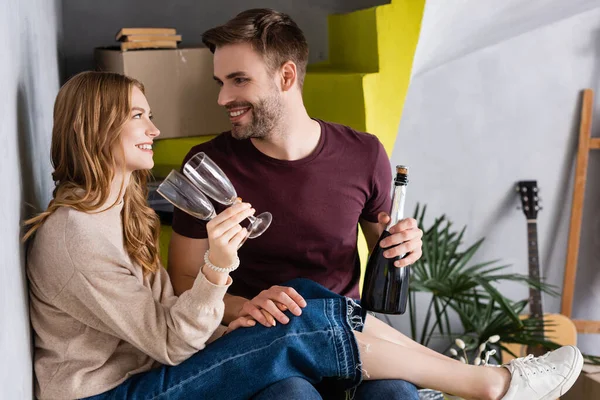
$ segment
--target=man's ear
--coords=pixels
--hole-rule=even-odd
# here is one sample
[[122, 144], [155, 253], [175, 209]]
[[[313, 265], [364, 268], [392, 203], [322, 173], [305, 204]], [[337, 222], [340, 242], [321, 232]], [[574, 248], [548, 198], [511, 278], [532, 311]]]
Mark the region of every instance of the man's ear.
[[295, 63], [291, 61], [287, 61], [282, 65], [280, 69], [281, 73], [281, 88], [283, 92], [288, 91], [295, 86], [297, 79], [297, 68]]

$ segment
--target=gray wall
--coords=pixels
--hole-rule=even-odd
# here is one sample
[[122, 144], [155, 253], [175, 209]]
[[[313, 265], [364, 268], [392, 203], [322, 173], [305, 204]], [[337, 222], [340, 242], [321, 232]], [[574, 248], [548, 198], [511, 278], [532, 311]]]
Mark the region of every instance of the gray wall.
[[387, 0], [228, 0], [212, 1], [180, 0], [167, 2], [155, 0], [129, 0], [124, 2], [117, 0], [95, 1], [63, 0], [63, 9], [64, 45], [61, 49], [63, 60], [61, 67], [62, 77], [67, 78], [78, 72], [94, 68], [93, 59], [93, 48], [98, 47], [115, 45], [115, 34], [121, 27], [175, 27], [182, 36], [182, 47], [201, 45], [201, 35], [205, 30], [223, 23], [245, 9], [260, 7], [272, 8], [289, 14], [305, 32], [310, 48], [310, 63], [325, 60], [328, 54], [327, 37], [327, 15], [333, 13], [342, 13], [391, 2]]
[[[512, 271], [527, 274], [527, 242], [525, 215], [517, 210], [518, 198], [513, 188], [516, 180], [537, 179], [544, 208], [538, 216], [541, 273], [552, 284], [562, 286], [570, 216], [575, 154], [578, 133], [581, 89], [590, 87], [600, 94], [600, 0], [537, 0], [525, 2], [518, 0], [470, 0], [459, 2], [428, 0], [410, 86], [392, 159], [393, 164], [404, 163], [410, 166], [412, 176], [406, 209], [413, 211], [416, 202], [427, 203], [430, 218], [446, 213], [458, 226], [467, 225], [466, 243], [472, 243], [483, 235], [487, 238], [478, 260], [501, 260], [512, 265]], [[600, 320], [600, 209], [600, 154], [592, 154], [590, 160], [574, 310], [574, 317]], [[579, 335], [579, 342], [583, 351], [600, 354], [600, 335]], [[499, 288], [515, 299], [527, 298], [525, 287], [507, 284]], [[545, 312], [560, 312], [560, 299], [545, 296]], [[394, 323], [408, 332], [408, 318], [398, 318]], [[600, 118], [600, 99], [596, 99], [594, 118]]]
[[28, 318], [27, 288], [24, 270], [24, 256], [20, 240], [20, 223], [32, 210], [23, 204], [28, 203], [38, 209], [46, 206], [51, 194], [51, 187], [49, 153], [53, 102], [58, 88], [57, 51], [57, 36], [59, 21], [57, 0], [4, 0], [0, 9], [0, 139], [0, 187], [2, 191], [0, 198], [0, 353], [0, 399], [23, 399], [32, 398], [32, 376], [30, 324]]

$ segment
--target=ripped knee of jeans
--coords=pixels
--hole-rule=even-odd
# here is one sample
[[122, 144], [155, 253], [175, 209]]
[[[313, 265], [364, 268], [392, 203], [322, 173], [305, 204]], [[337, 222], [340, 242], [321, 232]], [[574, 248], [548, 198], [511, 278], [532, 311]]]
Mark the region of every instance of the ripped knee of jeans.
[[364, 325], [364, 319], [363, 310], [361, 306], [357, 302], [350, 298], [346, 298], [347, 302], [347, 320], [352, 330], [362, 332]]

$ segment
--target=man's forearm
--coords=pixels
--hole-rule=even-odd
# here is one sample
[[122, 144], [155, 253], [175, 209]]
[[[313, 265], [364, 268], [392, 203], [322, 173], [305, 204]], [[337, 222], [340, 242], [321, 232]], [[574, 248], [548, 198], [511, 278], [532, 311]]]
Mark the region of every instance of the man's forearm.
[[225, 309], [223, 318], [222, 323], [227, 325], [237, 318], [243, 306], [247, 299], [239, 296], [234, 296], [229, 294], [225, 294], [224, 301], [225, 305]]

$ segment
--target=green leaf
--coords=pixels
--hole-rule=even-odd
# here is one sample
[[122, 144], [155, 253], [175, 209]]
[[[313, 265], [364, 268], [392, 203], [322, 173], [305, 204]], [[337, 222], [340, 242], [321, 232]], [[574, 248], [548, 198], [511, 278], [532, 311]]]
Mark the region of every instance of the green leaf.
[[485, 289], [506, 313], [516, 322], [522, 325], [522, 323], [518, 316], [510, 305], [508, 299], [506, 298], [499, 292], [487, 281], [478, 277], [472, 277], [477, 281], [478, 281], [480, 285], [484, 287]]

